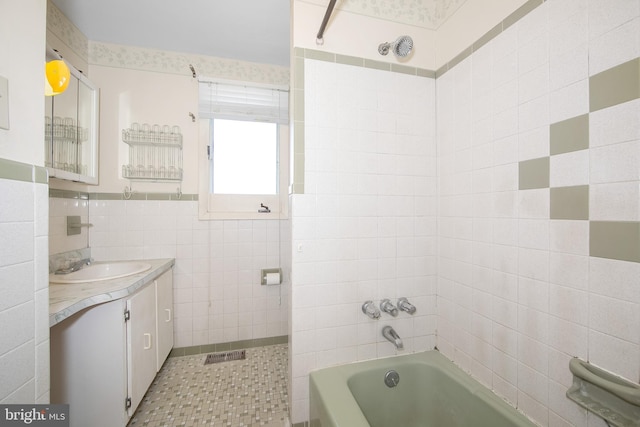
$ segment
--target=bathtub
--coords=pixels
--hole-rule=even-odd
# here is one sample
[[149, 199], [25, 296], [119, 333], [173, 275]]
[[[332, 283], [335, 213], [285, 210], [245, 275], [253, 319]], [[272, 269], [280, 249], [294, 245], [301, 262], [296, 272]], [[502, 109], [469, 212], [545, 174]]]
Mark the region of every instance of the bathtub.
[[[312, 427], [507, 427], [535, 427], [534, 423], [485, 387], [465, 373], [436, 350], [420, 353], [362, 362], [319, 370], [310, 374], [310, 414]], [[395, 387], [388, 387], [385, 383], [385, 374], [391, 370], [396, 370], [399, 379]], [[391, 384], [395, 381], [390, 374]]]

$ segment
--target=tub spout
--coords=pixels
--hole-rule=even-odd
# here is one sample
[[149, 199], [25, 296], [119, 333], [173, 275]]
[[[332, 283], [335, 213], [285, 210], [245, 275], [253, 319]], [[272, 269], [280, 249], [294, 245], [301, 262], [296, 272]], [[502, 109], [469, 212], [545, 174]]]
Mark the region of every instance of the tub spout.
[[403, 348], [403, 343], [401, 339], [394, 329], [390, 326], [384, 326], [382, 330], [382, 335], [389, 341], [394, 344], [397, 350], [402, 350]]

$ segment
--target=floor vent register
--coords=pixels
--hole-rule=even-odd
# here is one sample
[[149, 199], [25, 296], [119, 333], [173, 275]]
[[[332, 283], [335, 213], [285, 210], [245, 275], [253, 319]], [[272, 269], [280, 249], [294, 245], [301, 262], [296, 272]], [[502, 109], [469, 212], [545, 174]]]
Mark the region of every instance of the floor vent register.
[[218, 353], [208, 354], [204, 363], [205, 365], [210, 364], [225, 362], [227, 361], [242, 360], [246, 359], [246, 350], [238, 350], [234, 351], [224, 352]]

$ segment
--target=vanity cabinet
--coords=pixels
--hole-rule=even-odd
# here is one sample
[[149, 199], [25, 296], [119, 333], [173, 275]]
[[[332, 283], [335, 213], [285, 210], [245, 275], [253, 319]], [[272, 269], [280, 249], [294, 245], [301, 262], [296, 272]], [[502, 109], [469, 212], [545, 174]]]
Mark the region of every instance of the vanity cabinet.
[[156, 290], [156, 308], [157, 318], [156, 322], [157, 350], [157, 371], [159, 371], [172, 349], [174, 342], [173, 298], [173, 293], [172, 276], [164, 274], [157, 279], [155, 284]]
[[51, 403], [69, 403], [71, 427], [125, 427], [173, 347], [172, 285], [172, 270], [169, 270], [129, 296], [87, 308], [51, 328]]

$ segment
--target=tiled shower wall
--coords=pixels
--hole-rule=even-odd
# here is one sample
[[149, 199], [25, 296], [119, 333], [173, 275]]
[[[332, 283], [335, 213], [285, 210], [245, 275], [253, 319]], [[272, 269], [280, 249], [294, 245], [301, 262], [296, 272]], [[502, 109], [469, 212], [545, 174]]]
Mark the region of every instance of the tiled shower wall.
[[[93, 195], [89, 203], [89, 221], [94, 225], [90, 230], [90, 244], [93, 257], [97, 260], [176, 258], [174, 270], [175, 347], [185, 347], [287, 335], [288, 327], [288, 295], [290, 263], [290, 229], [288, 220], [234, 220], [198, 221], [198, 200], [99, 200], [101, 194]], [[260, 286], [260, 269], [281, 267], [285, 275], [281, 286]]]
[[640, 1], [573, 0], [549, 0], [437, 79], [438, 157], [439, 164], [438, 341], [439, 349], [543, 426], [604, 426], [603, 422], [582, 410], [564, 396], [572, 380], [568, 367], [571, 356], [578, 356], [637, 383], [640, 379], [640, 57]]
[[[296, 128], [298, 145], [304, 132], [304, 194], [292, 195], [292, 308], [290, 356], [292, 408], [292, 423], [308, 421], [308, 372], [322, 367], [397, 354], [395, 347], [380, 335], [383, 325], [392, 325], [404, 341], [404, 353], [431, 349], [435, 344], [436, 159], [435, 146], [434, 79], [396, 72], [384, 71], [363, 66], [345, 65], [354, 58], [337, 58], [347, 63], [337, 63], [332, 54], [321, 60], [308, 59], [318, 53], [298, 50], [296, 72], [303, 72], [304, 78], [297, 77], [296, 95], [300, 101], [300, 90], [304, 91], [304, 129]], [[362, 314], [361, 305], [367, 300], [373, 300], [377, 306], [382, 298], [390, 298], [393, 302], [405, 295], [418, 309], [414, 316], [401, 312], [396, 319], [385, 313], [379, 320], [373, 320]]]

